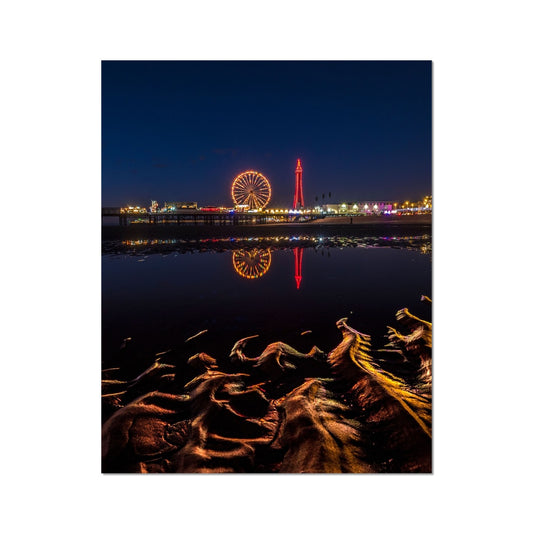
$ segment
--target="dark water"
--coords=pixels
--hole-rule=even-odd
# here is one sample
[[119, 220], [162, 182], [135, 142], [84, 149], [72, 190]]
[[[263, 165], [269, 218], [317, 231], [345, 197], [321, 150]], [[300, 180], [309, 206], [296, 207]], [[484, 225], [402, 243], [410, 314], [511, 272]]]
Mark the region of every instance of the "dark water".
[[[315, 345], [327, 352], [342, 340], [334, 322], [348, 316], [348, 325], [372, 336], [373, 345], [377, 348], [385, 343], [386, 325], [395, 326], [395, 312], [404, 307], [424, 319], [431, 319], [431, 308], [419, 300], [423, 293], [431, 298], [431, 243], [428, 236], [403, 247], [391, 238], [380, 240], [379, 245], [330, 240], [328, 244], [318, 241], [299, 246], [296, 242], [256, 244], [263, 252], [252, 251], [256, 243], [247, 243], [244, 255], [238, 251], [238, 243], [233, 243], [233, 250], [206, 246], [192, 250], [174, 243], [152, 246], [144, 250], [129, 242], [102, 256], [102, 350], [104, 367], [115, 364], [117, 351], [124, 338], [131, 337], [150, 363], [156, 353], [172, 347], [185, 347], [191, 354], [204, 351], [216, 357], [226, 357], [236, 340], [251, 335], [260, 335], [248, 344], [249, 355], [258, 355], [269, 342], [283, 341], [303, 352]], [[187, 338], [207, 328], [206, 333], [184, 345]]]

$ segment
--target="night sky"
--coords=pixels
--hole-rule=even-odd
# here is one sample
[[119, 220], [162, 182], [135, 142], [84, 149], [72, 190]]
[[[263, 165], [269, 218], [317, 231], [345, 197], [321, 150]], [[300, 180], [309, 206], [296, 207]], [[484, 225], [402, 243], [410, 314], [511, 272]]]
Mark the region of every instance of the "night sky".
[[322, 201], [323, 192], [330, 203], [370, 200], [415, 201], [431, 193], [431, 153], [432, 139], [431, 62], [427, 61], [267, 61], [103, 61], [102, 66], [102, 206], [148, 205], [153, 198], [162, 206], [165, 201], [196, 201], [200, 205], [232, 206], [230, 188], [233, 177], [245, 170], [255, 169], [269, 178], [272, 188], [271, 206], [291, 206], [294, 193], [294, 172], [297, 157], [302, 159], [305, 206], [314, 205], [316, 196]]

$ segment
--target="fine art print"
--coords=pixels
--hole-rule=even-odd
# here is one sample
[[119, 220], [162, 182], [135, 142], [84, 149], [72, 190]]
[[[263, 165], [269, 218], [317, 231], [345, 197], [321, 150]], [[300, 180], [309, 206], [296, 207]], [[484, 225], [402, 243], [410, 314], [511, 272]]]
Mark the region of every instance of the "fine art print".
[[102, 61], [102, 473], [432, 473], [432, 66], [431, 61]]

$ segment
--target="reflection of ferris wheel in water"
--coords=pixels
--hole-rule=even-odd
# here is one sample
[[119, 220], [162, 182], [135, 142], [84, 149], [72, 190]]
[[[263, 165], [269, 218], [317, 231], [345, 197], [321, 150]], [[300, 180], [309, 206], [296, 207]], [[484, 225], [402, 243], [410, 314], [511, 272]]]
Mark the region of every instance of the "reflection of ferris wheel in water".
[[254, 250], [239, 250], [233, 252], [233, 265], [236, 272], [241, 276], [248, 279], [255, 279], [261, 277], [269, 270], [271, 262], [271, 254], [270, 250], [252, 249]]
[[270, 200], [271, 196], [271, 189], [270, 184], [266, 177], [260, 173], [253, 170], [249, 170], [238, 175], [233, 181], [231, 189], [232, 199], [236, 205], [245, 205], [250, 209], [260, 209], [266, 206]]

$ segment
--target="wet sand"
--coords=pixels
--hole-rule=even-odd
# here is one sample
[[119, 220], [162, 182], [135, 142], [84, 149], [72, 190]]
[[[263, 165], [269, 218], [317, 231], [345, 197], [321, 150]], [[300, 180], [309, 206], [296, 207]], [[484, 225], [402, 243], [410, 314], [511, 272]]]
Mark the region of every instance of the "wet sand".
[[203, 331], [192, 337], [193, 343], [157, 354], [154, 363], [135, 377], [142, 370], [132, 368], [131, 340], [125, 340], [122, 365], [102, 372], [102, 472], [109, 473], [427, 473], [432, 472], [432, 372], [431, 367], [432, 325], [402, 309], [396, 315], [400, 332], [389, 327], [389, 350], [372, 347], [371, 338], [347, 325], [345, 317], [336, 322], [343, 340], [328, 353], [315, 346], [306, 354], [282, 342], [271, 343], [256, 357], [246, 344], [257, 335], [238, 340], [229, 354], [208, 354], [201, 350]]
[[391, 235], [400, 236], [411, 235], [415, 236], [431, 233], [432, 221], [431, 215], [419, 215], [415, 216], [386, 216], [350, 217], [330, 217], [306, 223], [285, 223], [250, 225], [181, 225], [169, 223], [165, 224], [132, 224], [128, 226], [102, 226], [102, 240], [181, 238], [251, 237], [293, 235], [326, 236], [374, 236]]
[[355, 216], [329, 217], [311, 222], [308, 224], [319, 225], [323, 224], [346, 225], [364, 225], [379, 224], [388, 225], [395, 224], [410, 225], [431, 224], [432, 220], [432, 215], [414, 215], [408, 216], [402, 215], [378, 216]]

